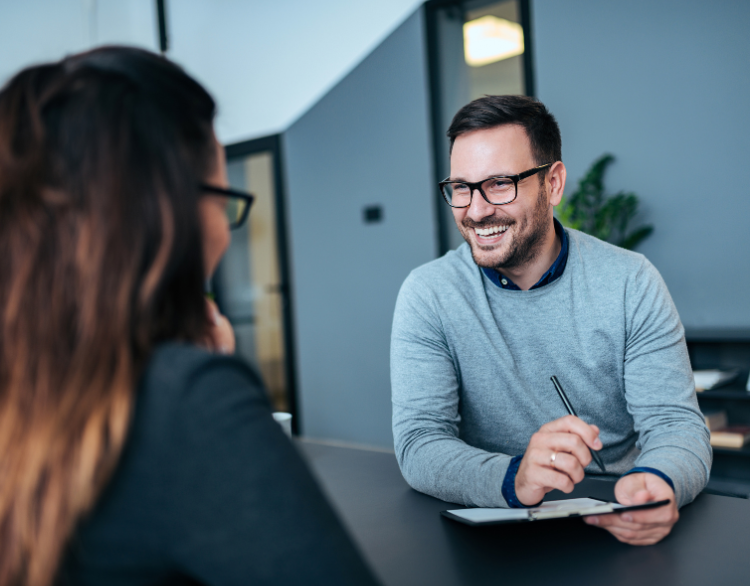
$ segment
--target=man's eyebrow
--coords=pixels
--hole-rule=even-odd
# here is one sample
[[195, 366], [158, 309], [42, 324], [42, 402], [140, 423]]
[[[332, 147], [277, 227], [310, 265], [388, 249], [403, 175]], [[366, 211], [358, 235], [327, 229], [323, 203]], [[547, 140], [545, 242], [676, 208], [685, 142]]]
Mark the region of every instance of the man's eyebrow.
[[[484, 181], [491, 178], [498, 177], [509, 177], [515, 174], [504, 172], [502, 173], [496, 173], [485, 177], [478, 182]], [[456, 178], [449, 177], [446, 181], [453, 182], [457, 182], [474, 183], [460, 177]]]

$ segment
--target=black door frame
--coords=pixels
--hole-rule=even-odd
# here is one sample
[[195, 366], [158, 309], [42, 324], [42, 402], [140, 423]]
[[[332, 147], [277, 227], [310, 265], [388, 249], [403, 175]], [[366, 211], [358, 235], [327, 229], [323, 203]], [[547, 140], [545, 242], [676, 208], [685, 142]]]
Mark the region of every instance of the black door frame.
[[302, 429], [298, 407], [294, 319], [292, 297], [292, 288], [287, 221], [285, 187], [283, 168], [282, 135], [276, 134], [224, 146], [227, 162], [254, 154], [264, 152], [271, 152], [273, 156], [273, 173], [276, 209], [276, 228], [280, 278], [280, 292], [282, 300], [282, 309], [285, 361], [285, 373], [287, 384], [287, 398], [289, 411], [292, 415], [292, 430], [295, 435], [300, 434]]
[[[437, 183], [445, 178], [437, 175], [441, 167], [444, 146], [443, 137], [446, 129], [442, 128], [441, 114], [443, 105], [441, 101], [440, 42], [438, 37], [437, 16], [438, 10], [454, 7], [462, 12], [467, 0], [429, 0], [424, 3], [425, 18], [428, 79], [433, 158], [433, 167], [436, 174], [434, 178], [435, 182], [434, 196], [437, 200], [436, 211], [436, 223], [438, 227], [438, 240], [439, 256], [449, 251], [449, 227], [441, 210], [445, 204], [437, 188]], [[523, 55], [524, 87], [527, 96], [535, 97], [536, 91], [534, 73], [531, 0], [517, 0], [519, 4], [521, 23], [524, 35], [524, 51]], [[486, 0], [486, 4], [491, 4], [499, 0]]]

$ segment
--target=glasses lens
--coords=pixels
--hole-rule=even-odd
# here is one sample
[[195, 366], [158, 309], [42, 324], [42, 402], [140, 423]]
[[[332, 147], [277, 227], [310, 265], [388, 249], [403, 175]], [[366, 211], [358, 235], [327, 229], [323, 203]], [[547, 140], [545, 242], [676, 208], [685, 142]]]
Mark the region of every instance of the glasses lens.
[[226, 212], [229, 221], [230, 227], [237, 227], [242, 220], [248, 205], [248, 204], [244, 199], [233, 197], [229, 197]]
[[482, 184], [482, 188], [488, 200], [494, 204], [503, 204], [508, 203], [514, 200], [516, 195], [516, 190], [514, 180], [503, 178], [493, 178], [487, 180]]
[[466, 207], [470, 204], [471, 198], [471, 190], [466, 184], [458, 183], [449, 183], [442, 186], [442, 191], [447, 202], [454, 207]]

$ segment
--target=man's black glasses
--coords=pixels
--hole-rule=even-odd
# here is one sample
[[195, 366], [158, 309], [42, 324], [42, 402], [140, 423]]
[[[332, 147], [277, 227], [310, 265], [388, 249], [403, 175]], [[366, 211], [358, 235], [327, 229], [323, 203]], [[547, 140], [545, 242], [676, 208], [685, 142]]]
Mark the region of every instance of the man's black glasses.
[[439, 183], [440, 190], [445, 200], [452, 208], [465, 208], [470, 206], [474, 190], [478, 190], [484, 199], [492, 205], [504, 205], [512, 202], [516, 199], [518, 182], [554, 164], [548, 163], [515, 175], [503, 176], [494, 176], [478, 182], [452, 181], [447, 179]]
[[251, 206], [255, 198], [253, 194], [232, 189], [223, 188], [207, 184], [200, 184], [199, 186], [202, 191], [212, 194], [220, 195], [228, 198], [228, 204], [226, 210], [230, 229], [235, 229], [241, 227], [246, 220]]

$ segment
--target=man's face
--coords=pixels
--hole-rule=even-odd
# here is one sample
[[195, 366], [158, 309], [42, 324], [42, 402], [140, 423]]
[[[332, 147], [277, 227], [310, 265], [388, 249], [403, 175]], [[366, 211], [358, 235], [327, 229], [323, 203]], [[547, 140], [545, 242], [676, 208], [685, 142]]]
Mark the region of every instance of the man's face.
[[[552, 209], [546, 189], [539, 184], [539, 175], [534, 175], [518, 182], [518, 194], [515, 200], [509, 204], [498, 206], [490, 204], [475, 190], [469, 208], [452, 208], [457, 227], [470, 246], [474, 260], [478, 266], [495, 269], [513, 269], [520, 268], [534, 260], [541, 251], [545, 238], [552, 226]], [[532, 156], [529, 140], [525, 130], [520, 125], [504, 125], [488, 129], [477, 130], [460, 135], [455, 140], [451, 156], [451, 180], [477, 182], [493, 176], [518, 174], [549, 161], [536, 162]]]

